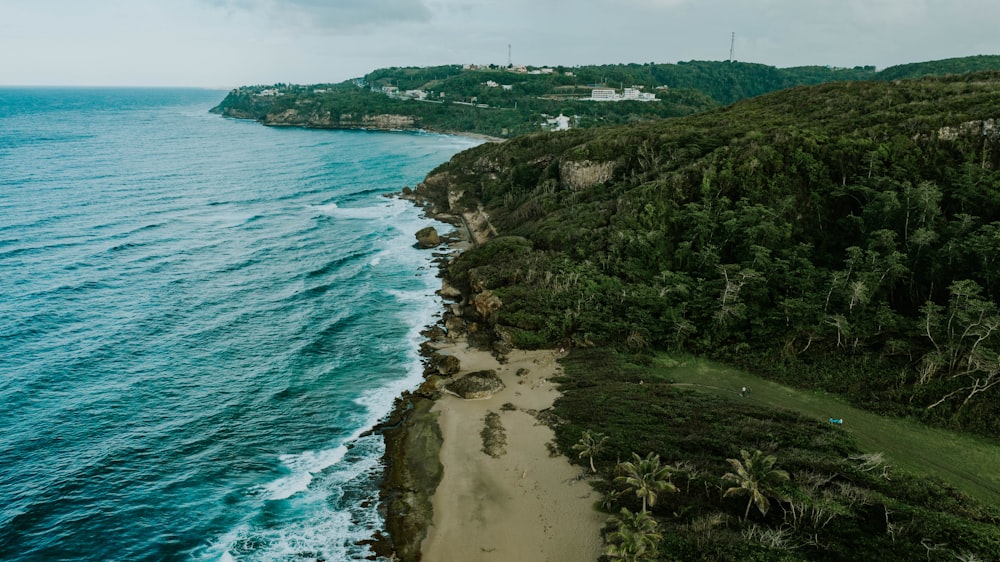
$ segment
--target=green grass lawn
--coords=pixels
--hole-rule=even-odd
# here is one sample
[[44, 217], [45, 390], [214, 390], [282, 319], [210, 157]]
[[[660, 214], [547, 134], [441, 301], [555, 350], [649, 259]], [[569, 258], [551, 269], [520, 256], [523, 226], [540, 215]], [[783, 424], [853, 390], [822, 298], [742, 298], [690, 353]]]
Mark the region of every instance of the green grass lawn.
[[[881, 452], [889, 464], [915, 474], [924, 474], [937, 477], [971, 496], [992, 505], [1000, 505], [1000, 446], [976, 438], [926, 426], [908, 420], [884, 417], [852, 407], [839, 398], [822, 392], [798, 390], [765, 380], [742, 371], [694, 358], [674, 359], [666, 355], [660, 355], [651, 374], [661, 379], [655, 382], [671, 382], [738, 400], [745, 400], [762, 405], [789, 410], [824, 421], [834, 418], [844, 419], [843, 425], [837, 427], [853, 436], [861, 449], [868, 453]], [[753, 391], [747, 396], [740, 398], [740, 389], [746, 385]]]

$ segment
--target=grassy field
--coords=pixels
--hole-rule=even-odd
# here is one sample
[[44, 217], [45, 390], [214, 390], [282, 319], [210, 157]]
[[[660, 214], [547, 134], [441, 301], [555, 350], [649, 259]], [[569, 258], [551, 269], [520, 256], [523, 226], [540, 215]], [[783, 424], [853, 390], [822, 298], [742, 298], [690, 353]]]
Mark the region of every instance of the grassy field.
[[[912, 473], [935, 476], [987, 504], [1000, 505], [1000, 446], [967, 436], [929, 427], [907, 420], [882, 417], [850, 406], [839, 398], [820, 392], [797, 390], [753, 376], [747, 373], [699, 359], [687, 358], [677, 360], [661, 354], [649, 374], [660, 378], [659, 382], [668, 382], [767, 406], [786, 409], [824, 421], [834, 418], [843, 419], [843, 425], [837, 427], [852, 435], [866, 453], [882, 452], [889, 464]], [[740, 391], [745, 385], [752, 391], [741, 399]]]

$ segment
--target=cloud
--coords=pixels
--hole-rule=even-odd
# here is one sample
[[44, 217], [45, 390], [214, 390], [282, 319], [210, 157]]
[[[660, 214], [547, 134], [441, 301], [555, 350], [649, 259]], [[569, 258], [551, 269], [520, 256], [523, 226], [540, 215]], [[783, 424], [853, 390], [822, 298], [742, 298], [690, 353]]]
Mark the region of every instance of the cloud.
[[628, 0], [628, 3], [636, 5], [642, 8], [651, 8], [655, 9], [670, 8], [675, 8], [692, 3], [691, 0]]
[[202, 0], [208, 4], [232, 12], [246, 12], [265, 18], [274, 24], [304, 30], [321, 31], [358, 31], [381, 25], [409, 22], [427, 22], [430, 18], [431, 12], [422, 0]]
[[849, 0], [848, 4], [856, 20], [863, 25], [881, 26], [888, 25], [900, 26], [926, 20], [927, 5], [926, 0]]

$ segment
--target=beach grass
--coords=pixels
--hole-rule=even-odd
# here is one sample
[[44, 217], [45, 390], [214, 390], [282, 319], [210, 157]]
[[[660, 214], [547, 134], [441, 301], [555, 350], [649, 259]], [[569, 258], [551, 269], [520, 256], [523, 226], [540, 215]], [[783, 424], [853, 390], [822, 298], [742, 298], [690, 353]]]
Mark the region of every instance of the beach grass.
[[[862, 450], [869, 453], [882, 452], [889, 463], [912, 473], [935, 476], [987, 504], [1000, 504], [1000, 445], [976, 437], [927, 426], [911, 420], [882, 416], [853, 407], [840, 398], [825, 392], [796, 389], [763, 379], [746, 372], [703, 359], [690, 357], [675, 358], [661, 353], [654, 360], [648, 375], [650, 381], [666, 382], [757, 405], [788, 410], [828, 423], [830, 418], [844, 420], [837, 428], [851, 435]], [[741, 395], [744, 386], [752, 391]]]
[[[561, 360], [566, 375], [558, 379], [563, 396], [553, 406], [559, 450], [570, 451], [586, 430], [608, 438], [603, 450], [593, 457], [598, 474], [591, 481], [604, 498], [600, 507], [610, 514], [624, 507], [636, 513], [644, 506], [620, 479], [619, 463], [633, 456], [657, 455], [670, 469], [675, 490], [650, 509], [662, 529], [661, 560], [752, 560], [867, 559], [875, 551], [884, 560], [912, 560], [925, 555], [925, 545], [946, 546], [953, 555], [1000, 552], [1000, 513], [997, 509], [997, 461], [1000, 448], [987, 441], [930, 428], [913, 421], [888, 418], [862, 411], [831, 395], [782, 386], [737, 369], [693, 357], [598, 348], [577, 348]], [[758, 451], [791, 477], [772, 494], [772, 510], [754, 512], [728, 490], [727, 473], [734, 471], [734, 462]], [[778, 542], [752, 539], [765, 529], [780, 535]], [[588, 459], [572, 459], [588, 471]], [[830, 418], [843, 419], [843, 424], [829, 424]]]

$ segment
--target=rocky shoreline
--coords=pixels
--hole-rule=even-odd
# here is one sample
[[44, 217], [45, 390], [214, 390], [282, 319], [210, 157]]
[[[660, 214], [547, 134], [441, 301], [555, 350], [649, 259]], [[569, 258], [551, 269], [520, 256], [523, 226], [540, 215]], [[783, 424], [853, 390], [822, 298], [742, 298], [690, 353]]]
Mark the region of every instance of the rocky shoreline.
[[436, 129], [432, 127], [425, 127], [411, 116], [392, 114], [384, 114], [360, 115], [357, 119], [339, 120], [335, 121], [328, 115], [305, 114], [293, 109], [286, 110], [280, 113], [267, 113], [262, 116], [258, 116], [247, 110], [220, 104], [209, 111], [227, 118], [252, 120], [269, 127], [340, 130], [374, 131], [387, 132], [425, 132], [448, 135], [456, 135], [481, 140], [487, 142], [502, 142], [507, 139], [470, 131]]
[[[465, 248], [483, 242], [496, 233], [483, 210], [457, 212], [441, 208], [433, 202], [427, 183], [420, 183], [416, 189], [405, 188], [397, 196], [420, 206], [428, 217], [454, 226], [453, 232], [441, 236], [433, 229], [423, 229], [416, 234], [418, 248], [431, 249], [444, 245], [448, 251], [434, 253], [442, 283], [440, 294], [445, 301], [445, 309], [439, 324], [422, 332], [427, 339], [421, 346], [421, 355], [424, 359], [424, 381], [414, 392], [406, 392], [396, 400], [387, 420], [370, 430], [382, 434], [385, 443], [383, 480], [380, 486], [380, 511], [385, 522], [386, 533], [379, 533], [370, 544], [378, 558], [407, 562], [421, 560], [421, 544], [432, 521], [431, 497], [441, 480], [443, 469], [439, 456], [442, 440], [436, 412], [430, 412], [436, 401], [457, 381], [472, 395], [490, 392], [489, 386], [495, 384], [489, 373], [474, 373], [452, 382], [452, 376], [460, 371], [461, 365], [455, 356], [437, 353], [437, 344], [464, 339], [467, 334], [477, 332], [484, 319], [482, 306], [477, 306], [477, 295], [467, 294], [453, 285], [447, 277], [447, 267]], [[488, 335], [477, 340], [487, 345], [494, 339]], [[446, 178], [428, 177], [427, 182], [446, 181]]]

